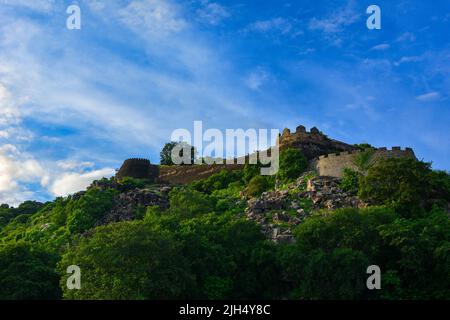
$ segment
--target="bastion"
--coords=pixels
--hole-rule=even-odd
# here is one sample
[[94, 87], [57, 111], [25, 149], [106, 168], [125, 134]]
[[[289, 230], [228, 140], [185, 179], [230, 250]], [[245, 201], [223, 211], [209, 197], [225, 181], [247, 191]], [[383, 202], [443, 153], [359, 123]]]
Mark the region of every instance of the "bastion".
[[155, 181], [158, 177], [159, 173], [159, 167], [156, 165], [152, 165], [148, 159], [136, 158], [131, 158], [126, 160], [125, 160], [121, 167], [116, 174], [116, 178], [121, 179], [128, 177], [139, 179], [143, 179]]

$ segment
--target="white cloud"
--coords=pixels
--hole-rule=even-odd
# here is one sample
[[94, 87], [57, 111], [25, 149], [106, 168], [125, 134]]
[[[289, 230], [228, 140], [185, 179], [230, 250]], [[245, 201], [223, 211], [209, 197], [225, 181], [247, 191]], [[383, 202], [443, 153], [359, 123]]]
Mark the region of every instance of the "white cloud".
[[198, 16], [201, 21], [204, 21], [212, 25], [216, 25], [223, 21], [225, 19], [231, 16], [231, 15], [227, 8], [217, 3], [211, 3], [207, 1], [203, 1], [203, 7], [197, 10], [197, 12]]
[[72, 160], [64, 160], [56, 162], [38, 161], [30, 155], [19, 150], [16, 146], [10, 144], [0, 145], [0, 203], [6, 203], [15, 206], [26, 200], [31, 200], [37, 198], [37, 191], [28, 189], [25, 185], [32, 184], [39, 184], [44, 190], [47, 189], [55, 196], [63, 196], [84, 190], [95, 180], [104, 177], [110, 177], [115, 174], [115, 170], [111, 168], [106, 168], [88, 171], [83, 171], [94, 166], [94, 163], [86, 162], [79, 163]]
[[0, 0], [0, 4], [11, 6], [15, 6], [27, 8], [36, 11], [45, 13], [50, 12], [55, 4], [55, 0]]
[[380, 44], [378, 45], [377, 45], [371, 48], [371, 50], [380, 51], [388, 50], [390, 47], [390, 45], [388, 44]]
[[141, 1], [133, 1], [124, 8], [119, 10], [119, 15], [123, 23], [137, 31], [142, 31], [155, 37], [162, 37], [168, 34], [181, 31], [187, 26], [187, 22], [182, 18], [180, 16], [180, 8], [171, 2], [162, 0], [143, 0]]
[[331, 34], [338, 33], [342, 32], [346, 26], [350, 25], [354, 23], [359, 19], [360, 15], [355, 11], [354, 11], [350, 5], [343, 8], [336, 10], [326, 17], [321, 19], [316, 17], [312, 18], [309, 22], [309, 30], [317, 30], [322, 32]]
[[7, 203], [12, 205], [16, 205], [28, 199], [31, 199], [33, 192], [24, 187], [24, 183], [38, 183], [44, 186], [48, 181], [48, 175], [42, 166], [34, 159], [29, 155], [22, 153], [15, 146], [8, 144], [0, 146], [0, 203]]
[[416, 97], [417, 100], [424, 102], [432, 102], [439, 101], [441, 98], [441, 94], [438, 92], [428, 92], [430, 93], [423, 94]]
[[253, 90], [258, 90], [269, 78], [270, 77], [268, 72], [262, 68], [257, 68], [257, 69], [249, 74], [245, 80], [246, 85]]
[[[8, 157], [15, 165], [29, 159], [44, 170], [40, 176], [3, 174], [5, 179], [10, 182], [8, 194], [2, 193], [1, 198], [12, 204], [37, 195], [48, 198], [48, 191], [55, 195], [82, 190], [92, 180], [103, 174], [112, 174], [115, 162], [128, 153], [143, 152], [142, 156], [157, 149], [170, 137], [171, 129], [191, 126], [193, 120], [202, 119], [212, 127], [227, 124], [254, 126], [262, 121], [251, 116], [256, 107], [240, 84], [235, 81], [239, 74], [216, 49], [217, 44], [202, 38], [182, 16], [181, 7], [169, 1], [146, 0], [129, 2], [122, 8], [123, 2], [97, 0], [91, 10], [102, 35], [119, 43], [132, 37], [140, 40], [132, 43], [133, 52], [138, 52], [156, 68], [148, 67], [99, 45], [87, 44], [73, 33], [53, 26], [61, 21], [51, 21], [41, 24], [31, 19], [18, 17], [4, 19], [0, 29], [0, 119], [1, 140], [18, 146], [22, 154]], [[21, 119], [28, 119], [37, 125], [26, 128]], [[76, 134], [59, 135], [59, 128], [68, 129]], [[35, 189], [40, 184], [40, 190], [26, 189], [31, 183]], [[252, 84], [255, 88], [261, 85], [255, 79]], [[62, 160], [58, 157], [77, 160], [77, 162]], [[42, 145], [49, 148], [43, 154]], [[0, 19], [4, 17], [0, 9]], [[215, 116], [220, 113], [220, 120]]]
[[247, 26], [246, 31], [252, 31], [264, 33], [269, 32], [278, 32], [282, 34], [286, 34], [290, 33], [293, 28], [292, 24], [289, 20], [279, 17], [274, 18], [267, 20], [263, 20], [254, 22]]
[[91, 168], [95, 166], [95, 163], [91, 162], [80, 162], [73, 160], [61, 160], [56, 163], [58, 167], [64, 170], [83, 170], [87, 168]]
[[395, 62], [394, 63], [395, 66], [398, 66], [404, 63], [417, 62], [419, 62], [423, 60], [423, 58], [418, 56], [404, 56], [399, 60]]
[[18, 123], [20, 117], [20, 113], [18, 107], [14, 103], [12, 99], [11, 95], [8, 89], [0, 82], [0, 126], [4, 126]]
[[106, 169], [95, 170], [90, 172], [82, 173], [78, 173], [74, 172], [70, 173], [66, 173], [57, 178], [51, 185], [50, 190], [54, 196], [66, 196], [75, 193], [79, 191], [84, 190], [95, 180], [97, 180], [103, 177], [110, 177], [115, 174], [115, 170], [111, 168], [104, 168]]
[[405, 42], [407, 41], [412, 42], [416, 40], [416, 36], [412, 33], [410, 32], [406, 32], [402, 34], [396, 39], [396, 41], [401, 42]]

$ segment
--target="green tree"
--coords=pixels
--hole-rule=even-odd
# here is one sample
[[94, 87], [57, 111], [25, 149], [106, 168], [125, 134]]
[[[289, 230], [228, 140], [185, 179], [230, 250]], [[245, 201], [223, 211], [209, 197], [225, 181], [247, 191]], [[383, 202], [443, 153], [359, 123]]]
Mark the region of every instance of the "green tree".
[[391, 158], [389, 159], [379, 159], [368, 171], [366, 176], [362, 177], [360, 184], [359, 194], [360, 198], [373, 203], [391, 205], [400, 210], [407, 215], [414, 215], [424, 211], [424, 209], [431, 209], [426, 206], [429, 197], [431, 188], [430, 183], [430, 175], [431, 173], [430, 164], [418, 161], [408, 158]]
[[293, 148], [289, 148], [280, 152], [279, 167], [278, 176], [281, 181], [287, 182], [297, 178], [307, 169], [308, 163], [305, 157], [298, 149]]
[[173, 163], [171, 155], [172, 149], [179, 143], [175, 142], [169, 142], [165, 144], [161, 152], [160, 153], [160, 164], [163, 165], [173, 165]]
[[[88, 238], [83, 238], [62, 257], [59, 267], [62, 276], [61, 285], [66, 299], [111, 299], [115, 300], [130, 299], [180, 299], [187, 298], [188, 289], [193, 285], [193, 278], [189, 271], [189, 266], [181, 251], [180, 244], [168, 233], [152, 231], [148, 224], [141, 221], [117, 223], [95, 229], [92, 236]], [[81, 290], [68, 290], [66, 286], [67, 276], [65, 272], [68, 265], [78, 265], [81, 269]]]
[[59, 279], [58, 275], [55, 270], [58, 257], [41, 249], [35, 245], [27, 244], [23, 242], [6, 244], [0, 247], [0, 300], [5, 300], [58, 299], [62, 296], [58, 285]]
[[188, 164], [194, 164], [195, 161], [197, 157], [197, 151], [195, 147], [190, 145], [185, 142], [175, 142], [171, 141], [173, 142], [166, 143], [161, 152], [160, 153], [160, 164], [163, 165], [174, 165], [172, 158], [172, 151], [175, 147], [180, 146], [181, 150], [179, 156], [183, 157], [184, 150], [189, 149], [190, 151], [190, 163]]

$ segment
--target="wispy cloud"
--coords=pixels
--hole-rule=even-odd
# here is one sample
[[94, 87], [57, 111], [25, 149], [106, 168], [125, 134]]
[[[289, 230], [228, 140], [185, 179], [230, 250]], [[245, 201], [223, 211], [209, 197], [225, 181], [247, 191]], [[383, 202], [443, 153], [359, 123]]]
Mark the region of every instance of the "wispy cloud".
[[432, 102], [439, 101], [441, 98], [441, 94], [438, 92], [430, 92], [418, 96], [415, 98], [419, 101], [424, 102]]
[[268, 80], [270, 76], [268, 72], [263, 68], [262, 67], [258, 67], [258, 68], [250, 73], [245, 80], [246, 85], [251, 89], [253, 90], [257, 90]]
[[419, 62], [423, 60], [423, 57], [417, 56], [403, 56], [397, 61], [393, 63], [395, 64], [393, 65], [398, 66], [404, 63], [408, 63]]
[[416, 40], [416, 36], [412, 33], [410, 32], [406, 32], [402, 34], [396, 39], [396, 41], [401, 42], [405, 42], [407, 41], [412, 42]]
[[342, 8], [336, 10], [332, 12], [327, 16], [322, 18], [315, 18], [310, 19], [309, 24], [309, 30], [317, 30], [325, 33], [332, 34], [339, 33], [343, 31], [346, 27], [358, 21], [360, 14], [354, 10], [352, 4], [350, 3]]
[[[40, 193], [48, 196], [64, 194], [86, 186], [88, 182], [101, 176], [113, 174], [113, 170], [125, 157], [157, 155], [159, 149], [170, 137], [171, 130], [192, 125], [192, 121], [201, 119], [216, 127], [222, 127], [227, 123], [240, 126], [257, 126], [260, 120], [251, 117], [256, 106], [241, 83], [236, 83], [239, 73], [231, 67], [217, 49], [217, 45], [202, 37], [185, 17], [184, 9], [173, 2], [153, 0], [133, 1], [123, 6], [120, 1], [106, 1], [96, 0], [83, 15], [95, 20], [95, 31], [113, 42], [126, 44], [126, 51], [112, 51], [96, 43], [85, 42], [84, 28], [78, 33], [54, 27], [51, 20], [46, 25], [27, 18], [5, 19], [0, 31], [0, 83], [9, 85], [0, 86], [0, 122], [1, 139], [32, 159], [44, 170], [49, 182], [40, 185]], [[14, 182], [16, 186], [5, 200], [13, 203], [38, 193], [25, 187], [29, 180], [7, 174], [1, 182], [2, 186]], [[70, 163], [62, 167], [61, 160], [76, 159], [81, 163], [93, 163], [91, 168], [70, 167]], [[140, 53], [139, 62], [128, 55], [131, 51]], [[28, 135], [29, 141], [13, 139], [12, 129], [15, 137]], [[6, 166], [7, 158], [3, 158], [1, 166]], [[225, 115], [218, 119], [215, 114]], [[32, 182], [39, 182], [36, 176]], [[0, 19], [5, 13], [0, 11]]]
[[224, 6], [216, 2], [202, 1], [202, 7], [196, 10], [199, 20], [207, 23], [213, 25], [218, 25], [224, 20], [230, 17], [231, 15], [230, 11]]
[[8, 6], [12, 6], [25, 8], [36, 11], [44, 13], [46, 13], [51, 12], [55, 5], [55, 0], [4, 0], [0, 0], [0, 4]]
[[180, 15], [180, 7], [169, 1], [157, 0], [144, 0], [140, 1], [132, 1], [124, 8], [119, 10], [119, 16], [124, 23], [136, 31], [145, 33], [160, 37], [166, 36], [169, 33], [182, 31], [186, 27], [187, 23]]
[[381, 44], [375, 46], [371, 48], [371, 50], [380, 51], [384, 51], [389, 49], [390, 47], [390, 45], [385, 43]]
[[283, 34], [288, 34], [293, 31], [294, 28], [292, 22], [285, 18], [280, 17], [276, 17], [271, 19], [266, 20], [262, 20], [256, 21], [250, 24], [246, 27], [246, 31], [250, 31], [264, 33], [271, 33], [273, 32]]

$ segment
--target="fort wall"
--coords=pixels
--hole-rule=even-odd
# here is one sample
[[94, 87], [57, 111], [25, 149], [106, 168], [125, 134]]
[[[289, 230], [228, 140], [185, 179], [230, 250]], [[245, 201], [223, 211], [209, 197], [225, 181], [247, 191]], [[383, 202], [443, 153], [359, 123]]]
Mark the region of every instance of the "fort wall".
[[370, 150], [372, 150], [373, 153], [370, 161], [375, 162], [378, 158], [407, 157], [416, 159], [414, 152], [411, 148], [406, 148], [403, 150], [399, 147], [393, 147], [390, 151], [386, 148], [371, 149], [367, 149], [364, 151], [357, 150], [350, 152], [346, 152], [334, 153], [320, 156], [317, 158], [311, 161], [310, 167], [316, 170], [320, 176], [342, 177], [342, 172], [344, 168], [349, 168], [357, 171], [357, 167], [355, 164], [355, 158], [363, 152]]

